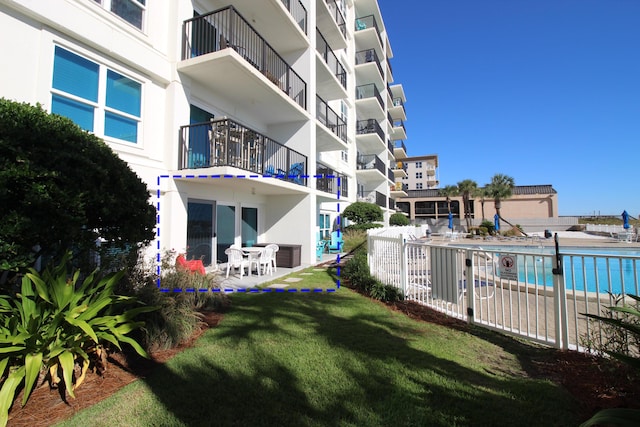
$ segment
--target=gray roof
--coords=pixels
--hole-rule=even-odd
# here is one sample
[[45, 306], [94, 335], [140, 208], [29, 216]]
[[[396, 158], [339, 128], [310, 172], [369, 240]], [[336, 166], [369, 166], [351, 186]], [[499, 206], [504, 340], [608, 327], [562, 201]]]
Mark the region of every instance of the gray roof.
[[[526, 185], [522, 186], [514, 186], [512, 193], [514, 195], [520, 195], [543, 194], [557, 194], [557, 190], [553, 189], [552, 185]], [[407, 190], [407, 198], [428, 197], [441, 197], [439, 193], [440, 189], [424, 189], [422, 190]]]

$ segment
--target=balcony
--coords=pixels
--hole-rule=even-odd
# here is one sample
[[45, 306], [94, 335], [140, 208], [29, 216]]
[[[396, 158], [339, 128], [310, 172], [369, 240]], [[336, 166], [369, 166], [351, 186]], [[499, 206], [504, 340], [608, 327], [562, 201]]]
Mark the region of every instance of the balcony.
[[391, 136], [392, 141], [393, 140], [403, 140], [407, 138], [405, 126], [403, 121], [401, 120], [397, 119], [393, 121], [392, 126], [393, 132]]
[[395, 176], [393, 171], [389, 168], [388, 170], [387, 168], [387, 174], [388, 180], [392, 182], [393, 184], [395, 181]]
[[397, 140], [395, 141], [394, 142], [394, 155], [396, 159], [401, 160], [399, 159], [404, 159], [408, 157], [407, 154], [406, 147], [403, 140]]
[[316, 96], [317, 121], [323, 126], [318, 125], [316, 135], [316, 147], [319, 152], [328, 151], [347, 150], [347, 125], [341, 117], [320, 97]]
[[381, 36], [381, 32], [374, 16], [372, 15], [368, 15], [362, 17], [356, 18], [355, 23], [355, 29], [356, 35], [361, 43], [366, 43], [367, 46], [373, 46], [372, 40], [375, 36], [381, 48], [383, 45], [383, 41]]
[[357, 159], [356, 168], [357, 168], [356, 172], [359, 181], [378, 182], [386, 180], [387, 176], [386, 167], [383, 161], [377, 155], [365, 155], [359, 154]]
[[396, 198], [407, 197], [407, 194], [404, 188], [404, 185], [400, 182], [396, 182], [395, 184], [390, 186], [390, 193], [391, 197]]
[[345, 20], [337, 4], [336, 0], [316, 0], [317, 26], [323, 33], [327, 41], [336, 49], [345, 49], [347, 45], [346, 27]]
[[374, 203], [383, 208], [387, 208], [387, 197], [383, 194], [378, 191], [361, 191], [358, 195], [358, 201], [366, 202], [370, 203]]
[[384, 141], [385, 136], [383, 131], [376, 119], [368, 119], [366, 120], [360, 120], [356, 122], [356, 135], [358, 146], [365, 152], [378, 152], [384, 149], [385, 145]]
[[318, 29], [316, 31], [316, 49], [323, 61], [317, 60], [317, 73], [318, 91], [324, 98], [329, 100], [346, 98], [347, 94], [346, 90], [347, 86], [347, 76], [346, 71], [325, 39]]
[[[316, 186], [317, 190], [335, 195], [337, 198], [348, 197], [348, 177], [335, 171], [332, 169], [321, 164], [318, 164], [316, 168]], [[335, 200], [335, 197], [330, 198]]]
[[372, 118], [383, 119], [384, 117], [384, 102], [382, 97], [375, 84], [374, 83], [362, 85], [356, 87], [356, 104], [358, 115]]
[[389, 209], [395, 211], [396, 209], [396, 203], [394, 199], [390, 198], [388, 199], [389, 205]]
[[178, 71], [206, 87], [215, 91], [217, 95], [233, 105], [238, 116], [246, 115], [268, 124], [291, 122], [305, 119], [307, 104], [307, 84], [271, 46], [233, 7], [229, 7], [187, 20], [183, 24], [182, 60], [178, 65]]
[[400, 178], [407, 177], [408, 175], [405, 169], [405, 166], [402, 161], [398, 161], [393, 163], [394, 167], [393, 168], [394, 178]]
[[404, 104], [402, 98], [393, 98], [392, 103], [388, 109], [389, 113], [393, 119], [402, 120], [406, 120], [406, 112]]
[[[269, 177], [273, 177], [304, 186], [307, 186], [307, 157], [255, 131], [229, 119], [218, 119], [210, 122], [181, 126], [180, 132], [179, 170], [185, 170], [230, 167]], [[210, 173], [216, 171], [206, 171]]]
[[355, 64], [356, 78], [358, 82], [375, 83], [380, 87], [384, 87], [383, 80], [384, 75], [378, 55], [375, 49], [367, 49], [356, 52], [355, 57]]
[[299, 26], [302, 31], [306, 34], [308, 34], [307, 29], [307, 11], [306, 9], [300, 0], [281, 0], [282, 3], [289, 12], [294, 20]]

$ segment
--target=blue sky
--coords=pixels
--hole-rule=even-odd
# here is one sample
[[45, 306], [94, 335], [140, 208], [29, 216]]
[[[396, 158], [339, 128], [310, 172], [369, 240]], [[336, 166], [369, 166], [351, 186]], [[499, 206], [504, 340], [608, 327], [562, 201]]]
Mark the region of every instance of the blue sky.
[[440, 187], [469, 178], [484, 186], [497, 172], [513, 176], [517, 185], [551, 184], [558, 191], [559, 215], [618, 214], [625, 209], [634, 217], [640, 214], [640, 41], [640, 0], [379, 0], [394, 55], [391, 61], [395, 82], [403, 85], [407, 97], [406, 146], [410, 156], [435, 154], [439, 156]]

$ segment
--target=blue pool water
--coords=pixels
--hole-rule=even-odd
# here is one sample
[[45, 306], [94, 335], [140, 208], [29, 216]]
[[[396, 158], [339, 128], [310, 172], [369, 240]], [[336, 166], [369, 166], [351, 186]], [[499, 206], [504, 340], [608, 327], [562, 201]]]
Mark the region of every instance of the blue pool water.
[[[560, 249], [560, 254], [569, 254], [563, 256], [564, 279], [566, 290], [584, 291], [586, 286], [587, 292], [611, 293], [618, 294], [624, 293], [638, 295], [640, 291], [639, 287], [640, 273], [640, 250], [636, 249], [580, 248], [565, 248]], [[552, 264], [555, 252], [554, 248], [548, 247], [543, 248], [521, 247], [493, 247], [483, 246], [482, 248], [489, 251], [497, 251], [496, 258], [501, 253], [516, 253], [517, 257], [519, 281], [546, 286], [553, 286]]]

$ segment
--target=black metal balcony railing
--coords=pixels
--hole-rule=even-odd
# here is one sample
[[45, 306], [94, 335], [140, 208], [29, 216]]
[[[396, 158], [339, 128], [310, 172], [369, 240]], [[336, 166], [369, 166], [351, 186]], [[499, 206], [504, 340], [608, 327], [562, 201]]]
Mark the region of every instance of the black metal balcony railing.
[[232, 48], [237, 52], [250, 64], [262, 73], [268, 79], [297, 103], [306, 110], [307, 106], [307, 84], [287, 63], [231, 5], [225, 8], [186, 20], [183, 25], [183, 36], [182, 59], [184, 60], [228, 48]]
[[[338, 188], [340, 188], [340, 197], [348, 197], [348, 177], [333, 170], [321, 164], [317, 164], [316, 186], [318, 190], [337, 195]], [[340, 186], [338, 186], [338, 179], [340, 182]]]
[[375, 49], [368, 49], [356, 52], [355, 59], [356, 65], [368, 63], [372, 63], [372, 62], [376, 64], [381, 77], [385, 75], [384, 74], [382, 68]]
[[404, 141], [400, 140], [396, 140], [394, 145], [396, 149], [397, 148], [402, 149], [405, 151], [406, 154], [406, 147], [404, 143]]
[[300, 0], [280, 0], [286, 8], [305, 34], [307, 34], [307, 11], [306, 9]]
[[388, 151], [392, 154], [393, 154], [394, 150], [394, 146], [392, 142], [389, 139], [387, 142]]
[[363, 155], [359, 154], [357, 160], [357, 169], [360, 170], [374, 170], [372, 169], [378, 170], [381, 174], [385, 175], [385, 165], [383, 161], [379, 157], [375, 155]]
[[316, 29], [317, 37], [316, 36], [317, 51], [320, 53], [328, 67], [340, 82], [342, 86], [346, 89], [347, 85], [347, 74], [344, 68], [327, 42], [318, 29]]
[[376, 204], [384, 208], [386, 208], [387, 197], [383, 194], [377, 191], [375, 192], [376, 198]]
[[381, 34], [381, 32], [373, 15], [369, 15], [361, 17], [355, 19], [355, 31], [359, 31], [364, 30], [371, 28], [375, 28], [378, 38], [382, 46], [383, 44]]
[[387, 197], [383, 194], [378, 191], [368, 191], [363, 188], [358, 191], [358, 199], [369, 202], [374, 203], [384, 208], [386, 208]]
[[344, 142], [347, 143], [347, 125], [343, 119], [320, 97], [316, 94], [317, 119], [328, 128]]
[[388, 122], [392, 127], [393, 125], [393, 120], [391, 115], [389, 111], [387, 111], [387, 118]]
[[375, 133], [379, 136], [382, 141], [384, 141], [384, 133], [382, 129], [376, 119], [369, 119], [365, 120], [361, 120], [357, 121], [356, 126], [356, 133], [360, 135], [365, 134]]
[[396, 203], [394, 199], [390, 198], [388, 199], [389, 203], [389, 209], [391, 210], [395, 210], [396, 206]]
[[376, 98], [380, 106], [380, 107], [384, 109], [384, 102], [380, 93], [377, 88], [378, 87], [374, 83], [362, 85], [356, 87], [356, 99], [362, 99], [374, 97]]
[[393, 172], [392, 169], [389, 168], [387, 172], [387, 176], [388, 178], [391, 182], [395, 182], [395, 177]]
[[346, 38], [346, 25], [345, 20], [337, 4], [337, 0], [324, 0], [332, 16], [340, 30], [344, 38]]
[[307, 182], [307, 157], [253, 130], [228, 119], [221, 119], [208, 122], [183, 126], [180, 129], [179, 169], [192, 169], [225, 166], [234, 167], [265, 176], [271, 176], [305, 186]]

